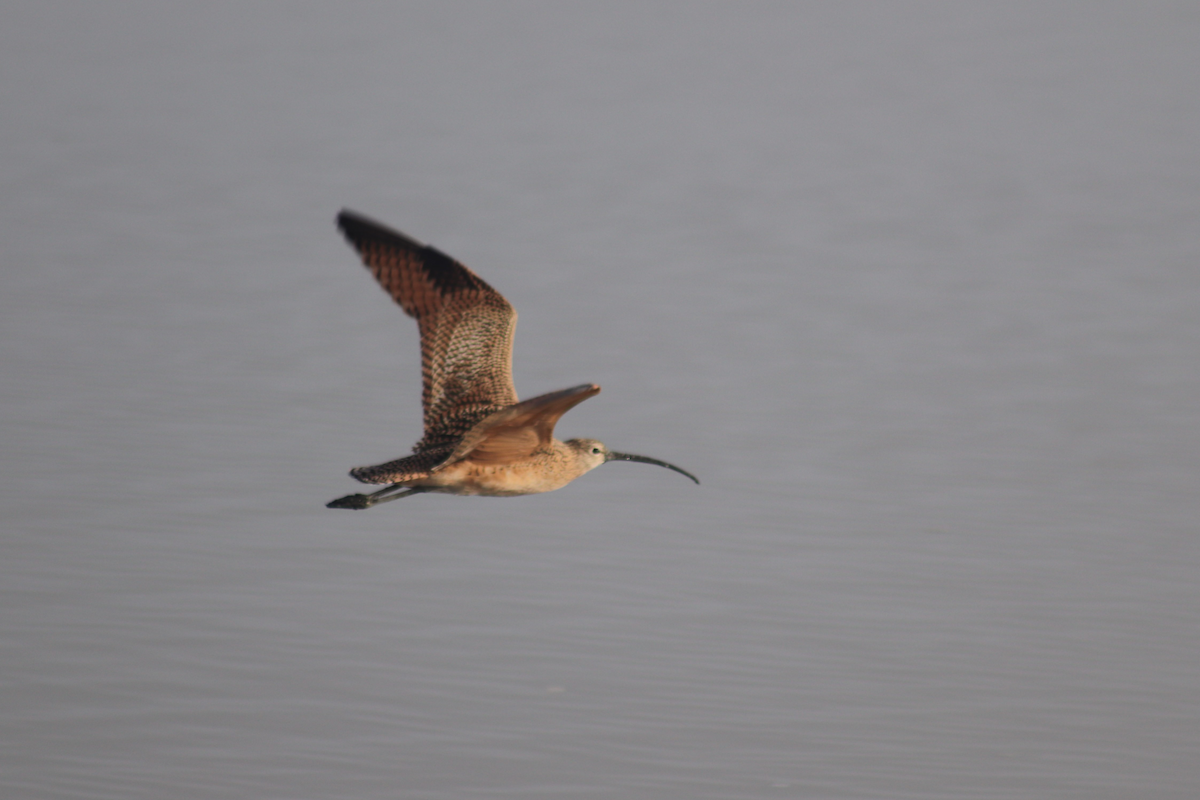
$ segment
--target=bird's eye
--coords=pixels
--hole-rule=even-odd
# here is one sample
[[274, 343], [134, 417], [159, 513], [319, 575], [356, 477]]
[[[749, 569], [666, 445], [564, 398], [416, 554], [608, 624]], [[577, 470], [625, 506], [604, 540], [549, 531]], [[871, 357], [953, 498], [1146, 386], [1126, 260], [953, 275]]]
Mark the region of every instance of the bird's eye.
[[602, 450], [598, 447], [594, 447], [592, 450], [593, 455], [594, 454], [601, 454]]

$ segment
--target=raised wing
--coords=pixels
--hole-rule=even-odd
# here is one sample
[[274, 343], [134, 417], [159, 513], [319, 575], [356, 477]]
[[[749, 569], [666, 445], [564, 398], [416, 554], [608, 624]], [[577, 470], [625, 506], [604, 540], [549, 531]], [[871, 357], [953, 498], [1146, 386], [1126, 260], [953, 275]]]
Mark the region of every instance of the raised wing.
[[337, 217], [337, 225], [382, 286], [408, 315], [418, 319], [421, 342], [423, 383], [424, 438], [413, 448], [418, 452], [451, 447], [485, 417], [518, 402], [511, 375], [512, 342], [518, 315], [503, 296], [463, 265], [438, 250], [351, 211], [343, 210]]
[[537, 450], [548, 445], [552, 438], [555, 425], [564, 414], [576, 405], [600, 392], [600, 387], [594, 384], [585, 384], [539, 396], [497, 411], [482, 420], [464, 436], [442, 464], [449, 465], [465, 458], [480, 464], [508, 464], [528, 458]]

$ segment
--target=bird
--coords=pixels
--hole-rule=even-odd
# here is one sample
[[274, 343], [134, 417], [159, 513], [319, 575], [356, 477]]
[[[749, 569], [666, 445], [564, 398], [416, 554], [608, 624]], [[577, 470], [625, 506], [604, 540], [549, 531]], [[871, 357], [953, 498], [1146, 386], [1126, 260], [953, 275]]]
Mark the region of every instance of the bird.
[[504, 297], [464, 265], [439, 250], [356, 212], [344, 209], [337, 215], [337, 226], [381, 286], [419, 327], [422, 368], [423, 434], [410, 455], [384, 463], [351, 469], [349, 475], [364, 483], [384, 486], [371, 494], [351, 494], [329, 502], [327, 508], [359, 510], [424, 492], [499, 497], [540, 493], [558, 489], [609, 460], [653, 464], [673, 470], [700, 484], [699, 478], [675, 465], [658, 459], [611, 450], [600, 441], [584, 438], [561, 441], [553, 437], [555, 424], [569, 409], [600, 392], [598, 384], [586, 383], [519, 401], [512, 378], [512, 345], [518, 313]]

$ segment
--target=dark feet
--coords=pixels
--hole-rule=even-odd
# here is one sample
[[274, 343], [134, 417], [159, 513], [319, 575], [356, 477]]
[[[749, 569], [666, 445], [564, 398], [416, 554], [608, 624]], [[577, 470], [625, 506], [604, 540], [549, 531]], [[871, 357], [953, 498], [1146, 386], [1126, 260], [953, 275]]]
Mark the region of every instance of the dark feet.
[[350, 509], [363, 510], [378, 504], [429, 491], [429, 489], [422, 487], [406, 487], [397, 484], [393, 484], [369, 495], [359, 494], [348, 495], [329, 502], [325, 507], [335, 509]]
[[353, 494], [339, 498], [327, 503], [326, 507], [333, 509], [367, 509], [373, 504], [371, 498], [363, 494]]

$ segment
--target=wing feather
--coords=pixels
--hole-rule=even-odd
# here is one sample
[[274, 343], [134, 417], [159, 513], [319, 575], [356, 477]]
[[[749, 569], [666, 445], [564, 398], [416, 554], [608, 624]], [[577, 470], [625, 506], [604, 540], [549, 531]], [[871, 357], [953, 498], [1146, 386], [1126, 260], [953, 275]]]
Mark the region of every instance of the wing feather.
[[593, 384], [584, 384], [522, 401], [493, 413], [476, 424], [460, 441], [439, 467], [464, 459], [481, 464], [496, 464], [511, 463], [528, 457], [551, 441], [556, 423], [571, 408], [600, 392], [600, 387]]
[[423, 383], [424, 436], [413, 451], [421, 452], [453, 446], [469, 431], [487, 416], [518, 402], [511, 374], [512, 342], [518, 315], [506, 299], [465, 266], [438, 250], [354, 212], [343, 210], [337, 217], [338, 227], [381, 285], [409, 316], [416, 318], [420, 330]]

